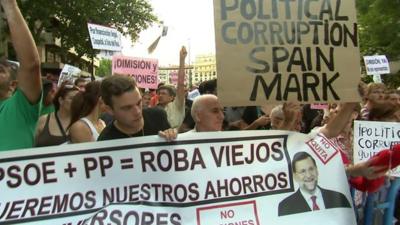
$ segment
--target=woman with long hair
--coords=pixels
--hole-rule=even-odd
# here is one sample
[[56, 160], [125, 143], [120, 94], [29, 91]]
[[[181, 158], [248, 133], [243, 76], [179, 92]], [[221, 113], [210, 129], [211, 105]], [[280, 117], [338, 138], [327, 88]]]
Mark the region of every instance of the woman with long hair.
[[70, 142], [73, 143], [92, 142], [97, 140], [97, 138], [105, 126], [105, 123], [99, 118], [102, 111], [102, 103], [100, 100], [100, 81], [94, 81], [87, 84], [85, 88], [85, 92], [81, 92], [77, 94], [74, 98], [72, 102], [71, 109], [71, 124], [69, 130], [71, 138], [70, 137]]
[[38, 147], [51, 146], [63, 144], [69, 140], [69, 134], [67, 129], [71, 121], [71, 103], [73, 98], [79, 91], [78, 87], [71, 85], [62, 85], [58, 90], [55, 95], [53, 101], [55, 112], [44, 115], [40, 117], [36, 131], [35, 140], [35, 146]]

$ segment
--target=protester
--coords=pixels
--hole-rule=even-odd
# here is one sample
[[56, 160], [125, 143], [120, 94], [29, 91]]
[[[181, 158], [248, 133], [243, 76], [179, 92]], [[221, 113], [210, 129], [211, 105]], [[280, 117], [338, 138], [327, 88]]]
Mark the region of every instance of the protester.
[[377, 104], [381, 104], [384, 103], [385, 99], [385, 85], [381, 83], [369, 83], [367, 87], [365, 92], [365, 96], [366, 104], [362, 107], [361, 112], [361, 119], [366, 120], [368, 120], [369, 113], [372, 107], [373, 107]]
[[185, 77], [185, 59], [187, 55], [187, 52], [184, 46], [180, 51], [180, 58], [178, 74], [178, 81], [176, 90], [171, 86], [162, 86], [157, 90], [158, 98], [158, 105], [166, 111], [168, 117], [168, 121], [172, 128], [178, 128], [182, 123], [184, 119], [185, 115], [185, 89], [184, 85]]
[[368, 116], [368, 120], [373, 121], [392, 122], [400, 122], [400, 106], [388, 104], [387, 103], [384, 103], [380, 104], [375, 104], [370, 110], [370, 112]]
[[96, 141], [99, 135], [106, 125], [100, 118], [100, 115], [103, 111], [102, 107], [103, 107], [102, 101], [100, 101], [100, 89], [101, 81], [94, 81], [87, 84], [85, 88], [85, 92], [80, 92], [73, 98], [71, 106], [71, 123], [69, 131], [71, 138], [70, 142], [73, 143], [89, 142]]
[[[195, 127], [195, 123], [193, 118], [191, 114], [191, 108], [193, 103], [190, 99], [186, 99], [185, 104], [185, 116], [183, 121], [180, 127], [179, 128], [179, 133], [183, 133], [191, 130]], [[199, 85], [198, 90], [201, 95], [207, 94], [211, 94], [216, 95], [217, 93], [217, 79], [211, 79], [213, 80], [208, 80], [203, 82]]]
[[81, 91], [85, 91], [85, 87], [88, 82], [87, 81], [85, 78], [80, 77], [78, 78], [74, 81], [74, 85], [77, 86], [80, 90]]
[[259, 106], [246, 106], [241, 119], [241, 124], [242, 130], [265, 130], [270, 128], [270, 124], [271, 122], [270, 117], [269, 115], [265, 115]]
[[150, 108], [142, 110], [142, 100], [141, 95], [136, 85], [136, 81], [129, 77], [120, 75], [114, 75], [103, 80], [101, 86], [101, 95], [102, 99], [105, 104], [105, 108], [108, 113], [113, 116], [114, 120], [107, 126], [99, 136], [98, 140], [108, 140], [133, 137], [152, 135], [158, 134], [168, 140], [172, 140], [176, 138], [177, 132], [175, 129], [168, 129], [170, 128], [165, 111], [159, 108]]
[[40, 115], [45, 115], [54, 112], [55, 110], [53, 103], [53, 100], [57, 90], [56, 85], [52, 82], [50, 81], [45, 78], [43, 79], [42, 80], [42, 88], [43, 92], [42, 97], [43, 101], [42, 102], [42, 107]]
[[212, 94], [217, 95], [217, 79], [211, 79], [213, 80], [208, 80], [203, 82], [200, 84], [198, 89], [201, 95], [206, 94]]
[[79, 91], [78, 87], [69, 85], [62, 85], [56, 93], [53, 100], [53, 104], [55, 109], [55, 113], [50, 113], [41, 117], [40, 117], [36, 132], [35, 146], [38, 147], [58, 145], [65, 143], [70, 139], [68, 130], [67, 129], [71, 121], [71, 103], [73, 98]]
[[161, 82], [160, 82], [157, 87], [157, 89], [151, 92], [151, 94], [150, 107], [154, 107], [158, 105], [158, 99], [157, 90], [161, 87], [165, 85], [165, 83]]
[[150, 106], [151, 95], [150, 92], [146, 91], [143, 91], [142, 94], [142, 105], [143, 109], [149, 108]]
[[205, 94], [200, 96], [195, 99], [192, 105], [191, 112], [192, 117], [195, 122], [195, 128], [189, 132], [195, 132], [216, 131], [221, 131], [223, 123], [224, 118], [223, 107], [219, 102], [217, 96], [209, 94]]
[[[34, 141], [34, 135], [36, 126], [40, 113], [42, 88], [40, 70], [40, 60], [38, 52], [30, 31], [21, 14], [16, 0], [2, 0], [0, 2], [7, 20], [10, 31], [10, 37], [18, 60], [20, 65], [18, 70], [8, 63], [4, 61], [0, 62], [0, 122], [2, 129], [0, 129], [0, 151], [33, 147]], [[16, 76], [18, 84], [14, 94], [13, 87], [13, 81]]]
[[391, 89], [392, 90], [388, 90], [386, 93], [385, 101], [390, 105], [394, 107], [399, 106], [400, 106], [400, 94], [397, 90]]

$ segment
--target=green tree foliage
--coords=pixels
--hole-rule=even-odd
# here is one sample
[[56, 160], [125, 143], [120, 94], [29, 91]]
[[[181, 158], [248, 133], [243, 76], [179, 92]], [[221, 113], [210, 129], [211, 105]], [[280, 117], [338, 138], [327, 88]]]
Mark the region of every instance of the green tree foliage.
[[107, 59], [102, 59], [100, 62], [99, 68], [96, 69], [96, 76], [103, 77], [110, 76], [112, 72], [112, 61]]
[[129, 35], [134, 40], [136, 40], [140, 32], [148, 27], [153, 22], [157, 20], [152, 11], [151, 5], [145, 0], [56, 0], [52, 1], [46, 0], [18, 0], [22, 12], [26, 19], [36, 41], [40, 42], [40, 39], [42, 31], [51, 31], [54, 36], [61, 39], [62, 49], [65, 54], [70, 48], [74, 47], [79, 59], [83, 55], [90, 57], [98, 53], [98, 51], [94, 51], [91, 46], [87, 24], [89, 22], [102, 25], [110, 26], [115, 28], [125, 35]]
[[[400, 60], [400, 0], [356, 0], [360, 35], [360, 48], [362, 56], [379, 54], [380, 55], [386, 55], [390, 61], [395, 61]], [[400, 75], [398, 71], [393, 71], [394, 74], [382, 76], [385, 84], [393, 88], [400, 86]], [[367, 77], [362, 80], [367, 82], [371, 82], [373, 77]]]
[[389, 59], [395, 58], [395, 59], [399, 58], [400, 54], [400, 0], [357, 0], [358, 18], [360, 29], [360, 44], [362, 55], [385, 54]]

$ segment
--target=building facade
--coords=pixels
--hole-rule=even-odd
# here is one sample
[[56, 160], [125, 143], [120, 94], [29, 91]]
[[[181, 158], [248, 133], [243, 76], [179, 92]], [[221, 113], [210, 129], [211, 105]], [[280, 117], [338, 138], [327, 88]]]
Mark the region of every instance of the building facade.
[[[170, 66], [162, 67], [164, 66], [159, 67], [159, 83], [163, 82], [161, 83], [172, 85], [176, 85], [177, 83], [177, 77], [179, 66], [175, 65], [172, 65]], [[186, 64], [185, 69], [185, 76], [186, 74], [185, 81], [185, 85], [188, 87], [192, 86], [191, 85], [191, 78], [193, 74], [193, 66], [187, 66]]]
[[216, 62], [216, 58], [214, 54], [203, 54], [205, 55], [200, 55], [196, 56], [195, 61], [193, 65], [194, 69], [194, 73], [192, 77], [192, 83], [193, 85], [197, 85], [204, 81], [213, 79], [217, 78]]

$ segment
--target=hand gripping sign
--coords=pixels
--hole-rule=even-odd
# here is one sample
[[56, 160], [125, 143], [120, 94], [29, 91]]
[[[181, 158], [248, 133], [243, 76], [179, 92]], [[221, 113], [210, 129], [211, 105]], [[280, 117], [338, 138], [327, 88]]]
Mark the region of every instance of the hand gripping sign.
[[[320, 224], [321, 220], [329, 219], [332, 224], [355, 224], [347, 182], [339, 154], [320, 137], [312, 137], [296, 133], [255, 131], [255, 132], [224, 132], [184, 134], [175, 142], [168, 143], [156, 136], [92, 143], [23, 150], [1, 153], [0, 162], [0, 186], [2, 194], [0, 201], [0, 224], [141, 224], [203, 225], [214, 224], [239, 224], [243, 225], [268, 224]], [[309, 200], [292, 204], [293, 199], [315, 194], [319, 210], [314, 210]]]

